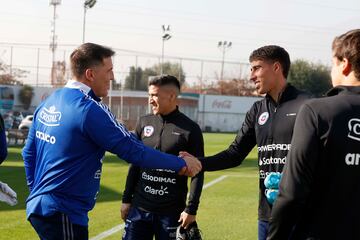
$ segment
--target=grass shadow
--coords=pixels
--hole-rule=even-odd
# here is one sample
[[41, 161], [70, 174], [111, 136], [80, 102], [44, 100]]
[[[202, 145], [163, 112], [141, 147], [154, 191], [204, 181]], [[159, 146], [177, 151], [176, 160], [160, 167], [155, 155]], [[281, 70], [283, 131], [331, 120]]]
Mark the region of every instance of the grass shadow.
[[[17, 210], [21, 210], [21, 209], [25, 210], [25, 201], [29, 194], [28, 188], [26, 184], [25, 172], [24, 167], [20, 166], [0, 166], [0, 180], [8, 184], [17, 194], [18, 204], [12, 207], [3, 202], [0, 202], [0, 211]], [[103, 185], [100, 185], [100, 189], [99, 194], [97, 198], [97, 202], [116, 201], [122, 199], [122, 192], [120, 188], [119, 191], [116, 191]]]

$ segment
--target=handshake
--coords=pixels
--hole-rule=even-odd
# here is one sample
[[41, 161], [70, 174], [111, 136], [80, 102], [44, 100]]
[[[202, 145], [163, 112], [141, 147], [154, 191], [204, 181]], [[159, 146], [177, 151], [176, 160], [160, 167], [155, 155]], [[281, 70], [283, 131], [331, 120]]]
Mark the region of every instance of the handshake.
[[179, 157], [183, 158], [186, 163], [186, 167], [184, 167], [180, 170], [178, 174], [180, 175], [184, 175], [192, 177], [196, 175], [201, 171], [202, 167], [201, 162], [195, 157], [187, 152], [183, 152], [182, 150], [179, 154]]

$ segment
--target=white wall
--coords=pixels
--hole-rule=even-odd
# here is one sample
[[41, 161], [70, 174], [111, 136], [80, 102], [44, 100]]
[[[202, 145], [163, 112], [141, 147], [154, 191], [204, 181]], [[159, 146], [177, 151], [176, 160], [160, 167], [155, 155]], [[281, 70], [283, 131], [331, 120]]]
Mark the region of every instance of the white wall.
[[239, 97], [233, 96], [211, 95], [200, 95], [199, 102], [199, 115], [198, 122], [202, 130], [207, 130], [219, 132], [237, 132], [240, 128], [245, 118], [246, 112], [250, 109], [254, 102], [255, 102], [263, 98], [255, 97]]

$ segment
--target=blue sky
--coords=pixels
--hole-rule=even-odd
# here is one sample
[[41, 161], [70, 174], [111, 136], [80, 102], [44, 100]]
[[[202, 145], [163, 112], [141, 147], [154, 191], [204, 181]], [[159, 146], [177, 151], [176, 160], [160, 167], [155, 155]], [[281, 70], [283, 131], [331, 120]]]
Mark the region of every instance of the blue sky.
[[[95, 6], [87, 11], [86, 24], [86, 41], [94, 42], [107, 45], [118, 49], [124, 49], [161, 55], [161, 24], [170, 24], [172, 37], [165, 45], [165, 55], [181, 57], [221, 60], [221, 53], [217, 47], [217, 42], [225, 40], [232, 41], [233, 45], [231, 49], [226, 52], [226, 60], [246, 62], [251, 51], [261, 46], [269, 44], [276, 44], [285, 47], [289, 52], [292, 59], [300, 58], [315, 62], [331, 64], [331, 43], [334, 37], [348, 30], [360, 27], [360, 0], [320, 0], [316, 1], [304, 0], [254, 0], [250, 1], [234, 0], [213, 1], [199, 0], [98, 0]], [[50, 42], [53, 9], [47, 0], [20, 0], [12, 1], [0, 0], [0, 27], [2, 31], [0, 43], [17, 43], [42, 44], [45, 50]], [[70, 49], [82, 43], [83, 7], [83, 1], [63, 0], [61, 4], [57, 9], [56, 32], [58, 39], [59, 48]], [[9, 60], [8, 52], [0, 52], [0, 56], [5, 62]], [[61, 58], [63, 53], [59, 52], [56, 57]], [[23, 54], [25, 60], [27, 54]]]

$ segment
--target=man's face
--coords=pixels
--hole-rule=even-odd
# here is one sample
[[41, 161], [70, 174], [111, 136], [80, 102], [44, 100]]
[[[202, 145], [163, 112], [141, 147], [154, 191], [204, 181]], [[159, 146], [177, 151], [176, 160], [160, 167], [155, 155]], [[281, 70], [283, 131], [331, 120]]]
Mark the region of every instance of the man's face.
[[250, 80], [254, 82], [257, 90], [259, 94], [264, 94], [268, 93], [276, 87], [277, 81], [275, 69], [275, 63], [273, 63], [266, 61], [260, 60], [256, 60], [251, 62], [251, 71]]
[[93, 72], [93, 78], [91, 82], [91, 88], [94, 92], [97, 97], [106, 97], [110, 88], [110, 81], [114, 79], [113, 68], [112, 60], [111, 57], [109, 57], [103, 59], [103, 64], [101, 64], [92, 68]]
[[153, 114], [160, 114], [165, 115], [171, 112], [176, 108], [176, 104], [174, 104], [173, 97], [173, 90], [172, 92], [169, 86], [160, 86], [150, 85], [148, 89], [149, 99], [149, 103], [151, 106]]
[[332, 84], [334, 87], [340, 85], [341, 85], [342, 80], [343, 76], [342, 71], [342, 66], [341, 62], [337, 57], [333, 57], [332, 61], [332, 65], [331, 74]]

